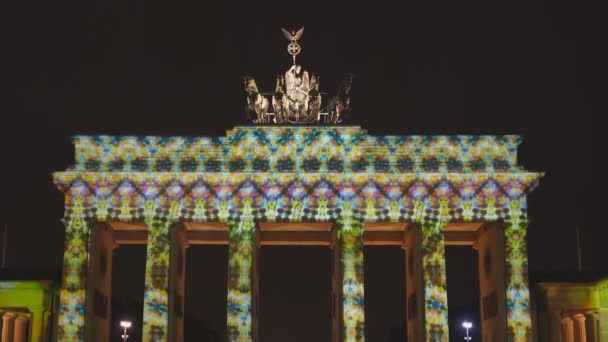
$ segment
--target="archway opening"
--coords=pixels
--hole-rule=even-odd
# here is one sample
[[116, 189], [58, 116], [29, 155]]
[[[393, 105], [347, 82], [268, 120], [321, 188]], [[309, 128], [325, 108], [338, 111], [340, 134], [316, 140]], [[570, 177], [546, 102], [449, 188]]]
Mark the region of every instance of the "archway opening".
[[119, 322], [125, 320], [132, 322], [132, 326], [129, 330], [129, 339], [136, 341], [142, 339], [143, 306], [145, 285], [145, 280], [146, 258], [147, 250], [145, 244], [121, 244], [113, 251], [111, 271], [112, 273], [112, 299], [111, 301], [110, 340], [115, 341], [119, 341], [123, 332]]
[[480, 288], [478, 254], [471, 246], [461, 245], [447, 245], [445, 248], [446, 271], [448, 292], [448, 315], [450, 336], [450, 340], [457, 341], [461, 341], [465, 335], [465, 329], [462, 325], [464, 321], [468, 321], [472, 323], [472, 328], [468, 330], [473, 341], [480, 341], [482, 328], [480, 316]]
[[365, 323], [366, 339], [372, 341], [401, 342], [406, 340], [407, 333], [406, 310], [405, 254], [401, 246], [364, 246], [365, 284]]
[[226, 311], [228, 260], [228, 245], [192, 245], [187, 249], [186, 264], [184, 312], [184, 341], [206, 341], [213, 342], [226, 340]]
[[331, 270], [332, 260], [330, 247], [324, 246], [286, 246], [261, 246], [259, 259], [260, 273], [259, 295], [260, 305], [260, 341], [269, 342], [306, 342], [311, 341], [330, 342], [332, 338], [332, 277]]

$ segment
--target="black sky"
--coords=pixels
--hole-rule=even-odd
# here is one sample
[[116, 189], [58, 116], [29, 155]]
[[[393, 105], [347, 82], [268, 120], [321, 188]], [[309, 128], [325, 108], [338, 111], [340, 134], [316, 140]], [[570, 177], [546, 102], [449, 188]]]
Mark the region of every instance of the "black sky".
[[154, 2], [113, 0], [100, 2], [62, 1], [27, 1], [3, 3], [1, 81], [6, 87], [1, 106], [2, 158], [0, 170], [3, 183], [1, 223], [9, 225], [7, 268], [54, 269], [61, 267], [64, 233], [59, 221], [63, 212], [62, 196], [51, 184], [50, 172], [67, 168], [74, 160], [70, 137], [75, 134], [222, 135], [233, 126], [245, 123], [242, 76], [253, 75], [263, 90], [273, 89], [275, 74], [285, 71], [290, 62], [279, 27], [306, 27], [300, 61], [309, 70], [319, 72], [322, 91], [334, 92], [337, 81], [349, 71], [356, 75], [353, 92], [354, 121], [373, 134], [521, 134], [525, 139], [519, 150], [519, 162], [529, 170], [547, 172], [539, 187], [530, 198], [529, 256], [531, 272], [545, 271], [566, 272], [576, 269], [575, 224], [581, 225], [584, 267], [589, 270], [608, 272], [607, 234], [600, 213], [598, 143], [592, 107], [586, 105], [583, 83], [578, 66], [589, 61], [581, 56], [581, 45], [588, 40], [582, 29], [596, 27], [588, 13], [567, 1], [403, 1], [395, 5], [376, 2], [315, 3], [309, 2], [242, 3], [223, 1]]

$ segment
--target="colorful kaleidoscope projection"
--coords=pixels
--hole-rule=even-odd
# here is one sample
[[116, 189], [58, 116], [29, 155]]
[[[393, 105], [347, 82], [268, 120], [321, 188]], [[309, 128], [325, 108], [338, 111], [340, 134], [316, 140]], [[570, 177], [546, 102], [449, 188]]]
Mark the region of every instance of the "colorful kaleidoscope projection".
[[364, 341], [363, 233], [367, 223], [381, 222], [410, 223], [420, 226], [424, 289], [422, 295], [425, 341], [449, 341], [445, 265], [444, 228], [451, 222], [501, 222], [504, 226], [506, 277], [506, 315], [508, 341], [531, 341], [531, 333], [526, 242], [526, 196], [537, 186], [542, 174], [526, 171], [516, 164], [516, 153], [520, 138], [516, 136], [371, 136], [357, 126], [242, 126], [228, 131], [225, 137], [183, 137], [79, 136], [75, 138], [76, 163], [71, 169], [54, 174], [54, 182], [65, 195], [65, 216], [66, 238], [57, 341], [83, 342], [87, 293], [86, 281], [92, 225], [102, 222], [142, 222], [148, 227], [148, 235], [144, 314], [144, 341], [168, 341], [170, 264], [170, 232], [173, 226], [182, 222], [223, 222], [229, 226], [229, 261], [227, 312], [228, 341], [244, 342], [253, 340], [252, 272], [253, 238], [258, 222], [334, 222], [338, 228], [342, 268], [342, 333], [344, 341]]

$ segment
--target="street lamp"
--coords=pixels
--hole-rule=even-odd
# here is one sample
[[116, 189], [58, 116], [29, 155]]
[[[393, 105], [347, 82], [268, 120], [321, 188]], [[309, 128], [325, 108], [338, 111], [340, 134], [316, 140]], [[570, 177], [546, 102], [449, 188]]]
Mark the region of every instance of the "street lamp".
[[466, 337], [464, 337], [464, 340], [467, 341], [471, 341], [472, 338], [469, 335], [469, 329], [473, 328], [472, 327], [472, 323], [468, 321], [464, 321], [462, 324], [462, 325], [466, 330]]
[[129, 321], [121, 321], [120, 324], [120, 326], [124, 328], [124, 332], [122, 336], [121, 334], [121, 338], [126, 342], [129, 336], [127, 333], [127, 329], [131, 327], [132, 325], [133, 324]]

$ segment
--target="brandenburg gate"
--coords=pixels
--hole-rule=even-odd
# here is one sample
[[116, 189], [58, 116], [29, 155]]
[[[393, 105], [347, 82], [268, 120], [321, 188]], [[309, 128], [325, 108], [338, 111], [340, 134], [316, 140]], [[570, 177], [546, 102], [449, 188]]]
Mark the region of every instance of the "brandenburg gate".
[[246, 78], [247, 102], [253, 124], [235, 127], [222, 137], [75, 136], [75, 164], [65, 171], [54, 173], [54, 182], [65, 195], [65, 225], [66, 237], [58, 323], [58, 342], [109, 341], [110, 319], [112, 248], [122, 244], [138, 243], [147, 245], [143, 333], [143, 341], [183, 341], [185, 249], [192, 244], [224, 244], [228, 246], [227, 337], [229, 342], [258, 342], [258, 250], [265, 245], [280, 244], [325, 245], [333, 250], [333, 341], [365, 341], [363, 246], [368, 245], [402, 245], [406, 255], [407, 341], [448, 341], [448, 310], [445, 257], [445, 245], [473, 245], [479, 254], [482, 333], [490, 341], [532, 341], [532, 330], [527, 269], [526, 231], [527, 227], [526, 195], [536, 187], [542, 174], [525, 171], [517, 162], [518, 136], [371, 136], [361, 127], [344, 125], [350, 106], [350, 77], [342, 83], [337, 95], [322, 108], [317, 79], [295, 64], [301, 33], [286, 33], [295, 65], [284, 76], [279, 76], [272, 98], [273, 113], [268, 112], [269, 102], [258, 90], [252, 78]]

